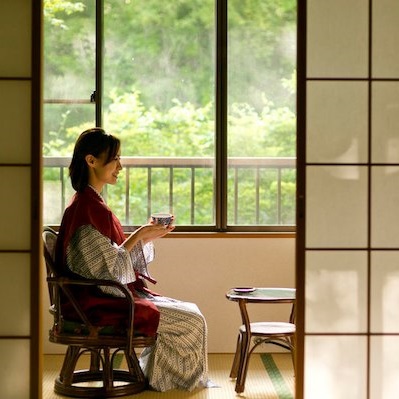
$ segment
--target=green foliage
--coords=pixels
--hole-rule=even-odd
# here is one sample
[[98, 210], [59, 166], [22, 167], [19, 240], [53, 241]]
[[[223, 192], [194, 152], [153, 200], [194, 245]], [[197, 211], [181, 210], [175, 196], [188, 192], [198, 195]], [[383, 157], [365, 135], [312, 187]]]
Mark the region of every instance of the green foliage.
[[212, 104], [196, 108], [190, 103], [182, 104], [176, 99], [172, 107], [163, 112], [154, 107], [146, 108], [140, 98], [140, 92], [130, 92], [119, 96], [111, 94], [112, 102], [104, 117], [106, 129], [115, 133], [123, 142], [123, 154], [134, 156], [197, 156], [214, 156], [214, 118]]
[[55, 27], [59, 27], [62, 29], [68, 29], [63, 19], [57, 18], [58, 14], [72, 15], [72, 14], [83, 11], [86, 8], [82, 2], [76, 2], [61, 0], [44, 0], [44, 17], [46, 21], [48, 21], [51, 26]]
[[256, 156], [271, 157], [280, 157], [295, 156], [295, 130], [296, 118], [294, 112], [287, 107], [275, 107], [272, 102], [265, 100], [263, 108], [260, 113], [246, 103], [232, 104], [229, 116], [229, 129], [228, 133], [229, 141], [229, 155], [235, 157]]
[[[123, 144], [123, 154], [133, 156], [163, 156], [210, 157], [214, 156], [214, 107], [211, 102], [203, 107], [195, 107], [190, 103], [183, 104], [176, 100], [171, 108], [163, 112], [154, 107], [146, 108], [140, 97], [140, 92], [131, 91], [119, 96], [111, 94], [112, 101], [104, 116], [106, 129], [119, 137]], [[229, 155], [233, 157], [259, 156], [276, 157], [295, 156], [295, 114], [286, 107], [276, 108], [272, 102], [265, 101], [263, 109], [259, 112], [247, 104], [232, 104], [229, 119]], [[66, 128], [69, 112], [62, 115], [58, 130], [49, 133], [49, 138], [45, 146], [45, 155], [70, 155], [74, 143], [80, 132], [92, 126], [90, 122]]]

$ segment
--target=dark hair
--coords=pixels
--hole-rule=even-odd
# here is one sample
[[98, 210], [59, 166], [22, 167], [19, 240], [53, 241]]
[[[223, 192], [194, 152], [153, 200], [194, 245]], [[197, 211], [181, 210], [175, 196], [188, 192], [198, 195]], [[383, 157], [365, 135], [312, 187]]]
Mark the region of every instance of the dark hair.
[[69, 174], [73, 188], [78, 192], [83, 191], [88, 184], [89, 173], [85, 157], [90, 154], [97, 158], [102, 154], [105, 154], [105, 164], [109, 163], [118, 153], [120, 146], [120, 140], [114, 136], [105, 132], [102, 128], [95, 127], [82, 132], [76, 142], [71, 163], [69, 167]]

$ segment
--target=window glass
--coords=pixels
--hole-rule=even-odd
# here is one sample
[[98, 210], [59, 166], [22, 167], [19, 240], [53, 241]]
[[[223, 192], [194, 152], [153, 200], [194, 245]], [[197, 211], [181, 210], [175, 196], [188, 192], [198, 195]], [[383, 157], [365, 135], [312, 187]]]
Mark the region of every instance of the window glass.
[[44, 63], [43, 95], [44, 99], [43, 114], [43, 122], [44, 126], [43, 141], [44, 168], [43, 173], [43, 223], [51, 225], [56, 225], [60, 223], [63, 211], [73, 192], [69, 181], [67, 169], [76, 139], [81, 131], [95, 124], [95, 105], [91, 100], [91, 95], [95, 89], [95, 1], [91, 0], [74, 1], [60, 0], [44, 0]]
[[[295, 177], [294, 168], [296, 125], [295, 108], [296, 78], [296, 2], [289, 0], [267, 1], [251, 0], [228, 0], [228, 155], [229, 159], [228, 192], [228, 224], [290, 225], [295, 223]], [[280, 158], [285, 158], [286, 162], [280, 164]]]
[[[214, 160], [215, 154], [214, 67], [215, 18], [213, 0], [166, 2], [162, 0], [131, 1], [109, 0], [104, 5], [104, 123], [106, 130], [114, 132], [122, 141], [122, 155], [130, 157], [147, 157], [146, 165], [137, 165], [134, 159], [124, 159], [124, 168], [129, 177], [129, 203], [123, 210], [119, 207], [114, 208], [123, 219], [128, 213], [127, 224], [142, 224], [152, 211], [171, 212], [176, 215], [176, 223], [182, 225], [214, 225]], [[115, 193], [112, 197], [117, 198], [124, 195], [126, 188], [120, 185], [108, 188]]]
[[95, 87], [95, 2], [91, 0], [72, 1], [60, 0], [44, 0], [44, 101], [65, 100], [90, 100], [90, 95]]

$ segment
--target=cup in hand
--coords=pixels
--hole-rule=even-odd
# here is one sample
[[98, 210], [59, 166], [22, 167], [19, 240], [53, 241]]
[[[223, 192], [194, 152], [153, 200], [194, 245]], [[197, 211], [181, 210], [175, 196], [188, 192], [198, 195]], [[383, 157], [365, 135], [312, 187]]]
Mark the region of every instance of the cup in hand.
[[168, 213], [153, 213], [151, 216], [151, 218], [154, 224], [161, 224], [167, 226], [171, 224], [172, 219], [172, 215]]

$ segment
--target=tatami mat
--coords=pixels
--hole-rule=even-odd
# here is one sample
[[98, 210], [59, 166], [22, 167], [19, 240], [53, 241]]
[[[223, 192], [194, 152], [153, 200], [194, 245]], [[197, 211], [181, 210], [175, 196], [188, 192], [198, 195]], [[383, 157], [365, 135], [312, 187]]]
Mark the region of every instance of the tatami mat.
[[[151, 391], [145, 391], [135, 395], [125, 396], [123, 398], [146, 399], [226, 399], [240, 397], [244, 397], [248, 399], [294, 399], [294, 373], [290, 354], [273, 354], [273, 356], [266, 355], [263, 359], [259, 354], [253, 354], [250, 361], [245, 388], [245, 392], [239, 395], [235, 391], [235, 381], [229, 378], [230, 369], [233, 359], [233, 354], [209, 354], [209, 375], [211, 379], [217, 387], [205, 389], [201, 389], [189, 392], [175, 390], [162, 393]], [[50, 399], [65, 398], [62, 396], [56, 395], [53, 390], [54, 381], [58, 374], [63, 360], [63, 355], [44, 355], [43, 384], [43, 399]]]

